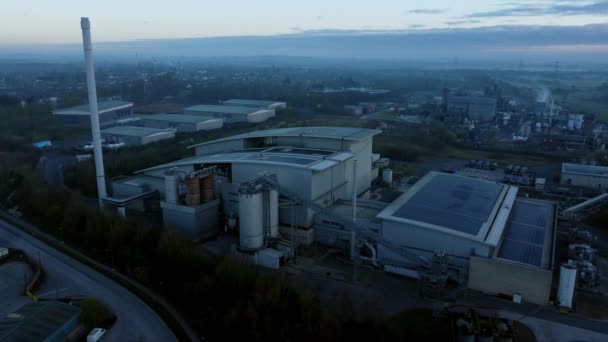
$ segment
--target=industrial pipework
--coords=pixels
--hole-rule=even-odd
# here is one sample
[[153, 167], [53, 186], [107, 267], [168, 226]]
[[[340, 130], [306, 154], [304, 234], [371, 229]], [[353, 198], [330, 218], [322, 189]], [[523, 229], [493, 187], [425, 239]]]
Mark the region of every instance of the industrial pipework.
[[107, 197], [104, 169], [103, 160], [103, 153], [101, 143], [101, 138], [99, 118], [94, 67], [89, 19], [84, 16], [81, 20], [81, 24], [86, 71], [87, 88], [88, 94], [89, 108], [91, 121], [92, 141], [93, 145], [98, 194], [98, 198], [100, 209], [103, 205], [103, 199]]

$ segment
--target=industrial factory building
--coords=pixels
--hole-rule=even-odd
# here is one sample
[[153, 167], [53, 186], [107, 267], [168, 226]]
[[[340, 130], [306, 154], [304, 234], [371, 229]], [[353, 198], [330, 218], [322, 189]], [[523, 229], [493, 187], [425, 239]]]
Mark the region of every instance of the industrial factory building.
[[288, 105], [284, 102], [268, 101], [259, 100], [237, 99], [233, 99], [222, 102], [225, 105], [243, 107], [263, 108], [273, 110], [281, 109], [285, 109]]
[[[194, 145], [195, 156], [140, 171], [135, 176], [113, 182], [113, 197], [106, 199], [106, 203], [130, 210], [140, 210], [147, 206], [139, 203], [159, 198], [164, 222], [190, 238], [197, 239], [216, 234], [221, 230], [239, 231], [238, 251], [253, 256], [253, 261], [275, 269], [290, 252], [280, 241], [290, 240], [299, 244], [318, 243], [351, 250], [351, 256], [357, 257], [362, 249], [369, 249], [372, 257], [360, 255], [361, 259], [400, 274], [416, 274], [439, 250], [448, 258], [451, 275], [463, 284], [486, 293], [520, 295], [526, 301], [542, 304], [548, 303], [552, 277], [556, 209], [553, 203], [517, 198], [518, 187], [461, 176], [431, 172], [390, 204], [367, 199], [373, 182], [383, 167], [383, 181], [390, 183], [388, 160], [372, 153], [373, 137], [381, 132], [373, 129], [329, 127], [297, 127], [252, 132]], [[225, 226], [217, 227], [219, 221], [225, 222]], [[491, 272], [492, 278], [484, 279]]]
[[40, 301], [42, 302], [29, 303], [0, 320], [0, 341], [12, 341], [16, 342], [25, 341], [64, 341], [68, 335], [76, 329], [80, 322], [81, 311], [78, 307], [60, 302], [50, 301]]
[[195, 132], [203, 130], [221, 129], [223, 125], [223, 120], [221, 119], [192, 115], [170, 114], [155, 114], [153, 115], [140, 115], [139, 117], [142, 124], [146, 127], [161, 129], [175, 129], [179, 132]]
[[123, 143], [130, 146], [143, 145], [163, 140], [174, 138], [175, 134], [174, 130], [167, 130], [143, 127], [135, 126], [114, 126], [116, 127], [111, 127], [101, 130], [101, 135], [102, 139], [105, 139], [106, 143], [118, 144]]
[[595, 189], [604, 193], [608, 188], [608, 167], [604, 166], [586, 165], [580, 164], [562, 163], [561, 183], [571, 185]]
[[270, 109], [255, 107], [221, 105], [197, 105], [185, 109], [185, 114], [217, 118], [223, 119], [227, 123], [245, 122], [256, 123], [265, 121], [275, 116], [275, 110]]
[[[436, 251], [443, 251], [449, 256], [450, 264], [463, 282], [467, 281], [470, 288], [493, 294], [521, 295], [524, 300], [539, 304], [548, 304], [552, 278], [556, 215], [555, 205], [550, 202], [516, 198], [518, 187], [461, 176], [434, 172], [430, 172], [377, 216], [382, 221], [381, 236], [406, 249], [413, 255], [431, 259]], [[407, 267], [412, 262], [379, 244], [378, 249], [379, 261], [392, 267]]]
[[[144, 170], [132, 177], [114, 183], [113, 203], [119, 203], [118, 198], [130, 198], [144, 195], [151, 191], [157, 191], [160, 195], [165, 223], [174, 225], [186, 235], [194, 239], [214, 228], [210, 210], [214, 210], [216, 217], [220, 202], [225, 215], [237, 217], [242, 210], [239, 204], [249, 198], [240, 192], [241, 185], [255, 179], [263, 174], [271, 174], [277, 182], [301, 198], [326, 207], [339, 200], [352, 198], [353, 188], [353, 172], [356, 174], [356, 193], [360, 194], [370, 190], [373, 174], [372, 137], [381, 132], [369, 129], [324, 127], [307, 127], [258, 131], [217, 140], [193, 146], [196, 156]], [[295, 209], [282, 207], [277, 214], [281, 224], [296, 224], [301, 229], [309, 229], [313, 223], [314, 211], [297, 205]], [[356, 171], [353, 171], [354, 160], [358, 160]], [[258, 194], [254, 193], [251, 197], [259, 200]], [[134, 204], [128, 202], [129, 208], [135, 208]], [[269, 198], [277, 197], [274, 193]]]
[[[98, 103], [100, 125], [103, 127], [111, 126], [121, 119], [132, 114], [133, 103], [122, 101], [102, 101]], [[53, 115], [55, 115], [67, 122], [90, 125], [90, 119], [89, 104], [79, 106], [55, 110], [53, 111]]]
[[464, 118], [469, 118], [467, 119], [487, 122], [493, 120], [496, 113], [497, 103], [495, 98], [486, 97], [464, 96], [448, 96], [447, 101], [447, 112], [453, 115], [458, 115]]

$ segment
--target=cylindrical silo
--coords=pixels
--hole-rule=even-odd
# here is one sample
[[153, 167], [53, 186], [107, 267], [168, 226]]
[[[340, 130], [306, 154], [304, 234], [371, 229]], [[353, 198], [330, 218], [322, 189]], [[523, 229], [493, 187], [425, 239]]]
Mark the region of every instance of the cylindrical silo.
[[574, 118], [570, 117], [568, 121], [568, 129], [570, 130], [574, 130], [574, 126], [575, 126], [574, 122]]
[[389, 185], [392, 185], [393, 176], [393, 172], [392, 169], [386, 168], [383, 171], [383, 182]]
[[186, 205], [191, 206], [196, 206], [200, 204], [200, 194], [199, 181], [198, 177], [187, 177], [186, 180]]
[[558, 306], [567, 308], [571, 308], [573, 303], [573, 299], [577, 275], [577, 269], [576, 265], [569, 263], [565, 263], [561, 265], [560, 271], [559, 284], [557, 298], [557, 302]]
[[214, 198], [214, 174], [210, 174], [201, 179], [201, 201], [202, 203], [206, 203], [212, 201]]
[[168, 203], [177, 204], [179, 200], [179, 174], [172, 172], [167, 172], [165, 175], [165, 201]]
[[575, 122], [574, 124], [576, 129], [582, 129], [583, 124], [584, 120], [584, 116], [580, 114], [575, 117]]
[[279, 234], [279, 217], [278, 202], [279, 196], [278, 191], [274, 190], [270, 190], [268, 198], [269, 198], [269, 211], [270, 233], [270, 238], [278, 238]]
[[264, 241], [264, 212], [263, 192], [252, 194], [240, 194], [239, 199], [239, 233], [240, 249], [245, 250], [257, 250], [263, 247]]

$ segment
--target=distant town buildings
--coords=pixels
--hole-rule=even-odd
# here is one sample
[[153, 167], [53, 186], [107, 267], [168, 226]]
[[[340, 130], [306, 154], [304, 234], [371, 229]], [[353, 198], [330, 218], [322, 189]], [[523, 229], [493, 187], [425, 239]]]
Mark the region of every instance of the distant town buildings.
[[447, 113], [472, 120], [487, 122], [492, 121], [496, 114], [497, 103], [496, 98], [477, 96], [458, 96], [452, 95], [447, 97]]

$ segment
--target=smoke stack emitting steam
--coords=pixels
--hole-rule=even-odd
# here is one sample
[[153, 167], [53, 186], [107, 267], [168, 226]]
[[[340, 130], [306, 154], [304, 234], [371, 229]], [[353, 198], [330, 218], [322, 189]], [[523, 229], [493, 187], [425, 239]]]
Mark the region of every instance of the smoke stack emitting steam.
[[82, 17], [81, 22], [86, 72], [89, 108], [91, 121], [92, 138], [92, 142], [94, 150], [94, 156], [100, 209], [103, 205], [103, 199], [107, 197], [103, 161], [103, 153], [101, 143], [101, 138], [97, 99], [93, 57], [92, 54], [92, 48], [90, 28], [90, 23], [88, 18]]

